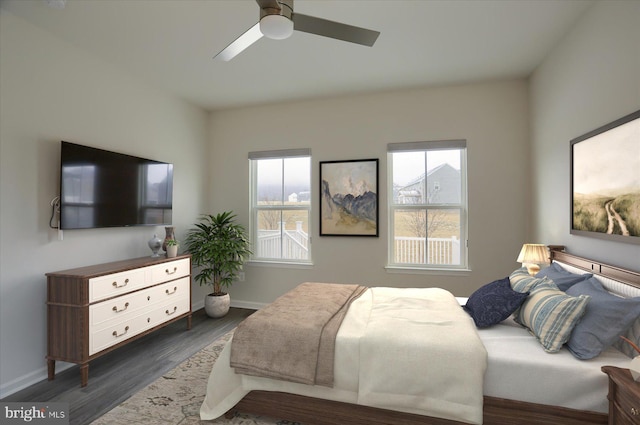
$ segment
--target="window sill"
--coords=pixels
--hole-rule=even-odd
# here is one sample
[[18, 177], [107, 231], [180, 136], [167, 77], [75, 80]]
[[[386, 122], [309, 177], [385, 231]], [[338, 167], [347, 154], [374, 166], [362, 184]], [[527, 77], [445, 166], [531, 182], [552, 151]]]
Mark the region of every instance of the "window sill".
[[402, 274], [415, 274], [434, 275], [465, 276], [469, 276], [472, 270], [467, 268], [461, 269], [432, 268], [430, 269], [418, 267], [404, 266], [395, 266], [386, 265], [385, 268], [387, 273]]
[[245, 262], [245, 265], [251, 266], [266, 267], [284, 268], [299, 269], [309, 269], [313, 268], [313, 263], [309, 262], [310, 263], [292, 262], [280, 261], [258, 260], [250, 260]]

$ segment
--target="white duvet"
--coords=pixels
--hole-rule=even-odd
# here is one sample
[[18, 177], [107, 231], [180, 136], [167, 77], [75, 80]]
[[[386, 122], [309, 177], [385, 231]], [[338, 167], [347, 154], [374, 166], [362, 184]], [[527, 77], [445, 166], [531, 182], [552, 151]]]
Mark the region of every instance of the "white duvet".
[[200, 411], [202, 419], [213, 419], [221, 416], [252, 390], [282, 391], [302, 395], [377, 407], [477, 424], [482, 424], [483, 378], [487, 365], [487, 354], [471, 318], [465, 313], [451, 293], [440, 288], [371, 288], [352, 304], [341, 326], [336, 339], [335, 370], [334, 388], [306, 385], [236, 374], [229, 366], [230, 344], [226, 346], [212, 369], [207, 388], [207, 394]]

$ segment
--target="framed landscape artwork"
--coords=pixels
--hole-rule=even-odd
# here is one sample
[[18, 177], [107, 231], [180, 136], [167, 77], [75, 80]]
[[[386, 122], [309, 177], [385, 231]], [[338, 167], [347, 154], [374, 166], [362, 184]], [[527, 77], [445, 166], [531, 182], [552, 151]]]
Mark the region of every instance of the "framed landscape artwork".
[[320, 236], [378, 236], [378, 159], [363, 159], [361, 160], [333, 161], [320, 161]]
[[640, 110], [639, 110], [577, 138], [571, 141], [571, 234], [588, 236], [636, 244], [640, 244]]

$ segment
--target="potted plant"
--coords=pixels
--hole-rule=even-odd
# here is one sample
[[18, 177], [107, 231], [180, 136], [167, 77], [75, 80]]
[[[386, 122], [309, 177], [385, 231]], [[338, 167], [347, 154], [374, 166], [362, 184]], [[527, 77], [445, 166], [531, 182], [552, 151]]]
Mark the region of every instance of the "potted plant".
[[173, 258], [177, 256], [179, 246], [179, 242], [175, 239], [170, 239], [166, 241], [166, 254], [167, 258]]
[[192, 256], [192, 261], [195, 266], [200, 268], [194, 279], [201, 285], [212, 285], [213, 292], [205, 296], [205, 311], [211, 317], [221, 317], [227, 314], [230, 304], [230, 296], [222, 289], [229, 286], [235, 281], [238, 274], [242, 269], [242, 265], [251, 253], [245, 227], [235, 222], [235, 215], [229, 211], [215, 215], [203, 214], [196, 226], [188, 231], [185, 239], [186, 249]]

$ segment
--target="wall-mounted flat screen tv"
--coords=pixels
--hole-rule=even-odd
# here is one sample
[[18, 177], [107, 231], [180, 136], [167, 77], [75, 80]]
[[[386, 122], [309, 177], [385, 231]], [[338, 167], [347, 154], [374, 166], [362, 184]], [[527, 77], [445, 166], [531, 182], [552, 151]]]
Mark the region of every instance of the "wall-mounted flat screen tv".
[[170, 225], [172, 220], [173, 164], [166, 163], [62, 141], [61, 146], [60, 207], [60, 229], [78, 229], [154, 225]]

